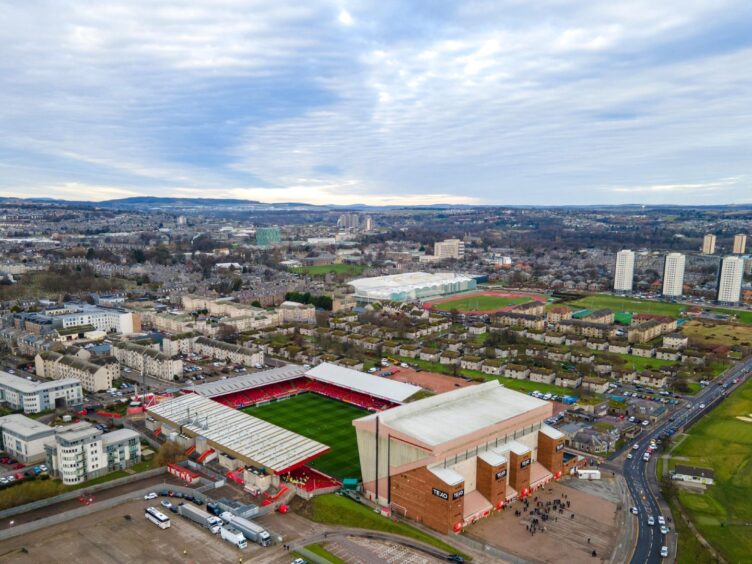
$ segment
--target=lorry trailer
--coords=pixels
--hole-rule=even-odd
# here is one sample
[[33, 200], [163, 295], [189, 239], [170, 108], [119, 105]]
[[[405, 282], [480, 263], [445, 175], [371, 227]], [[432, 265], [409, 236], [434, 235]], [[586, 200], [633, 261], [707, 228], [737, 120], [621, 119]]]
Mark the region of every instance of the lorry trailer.
[[272, 538], [269, 532], [259, 525], [249, 520], [242, 517], [236, 516], [229, 512], [224, 512], [221, 516], [223, 521], [243, 533], [247, 540], [254, 542], [262, 546], [269, 546], [272, 542]]
[[184, 517], [193, 521], [201, 526], [210, 530], [213, 534], [217, 534], [221, 527], [221, 521], [217, 517], [213, 516], [194, 505], [187, 503], [178, 506], [178, 513]]

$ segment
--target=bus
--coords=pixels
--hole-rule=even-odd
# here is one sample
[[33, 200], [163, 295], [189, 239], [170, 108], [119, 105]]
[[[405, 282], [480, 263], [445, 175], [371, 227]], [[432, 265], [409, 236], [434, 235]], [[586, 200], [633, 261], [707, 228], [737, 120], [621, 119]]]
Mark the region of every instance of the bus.
[[145, 517], [152, 522], [162, 529], [169, 528], [171, 525], [169, 517], [168, 517], [162, 513], [157, 509], [153, 507], [147, 507], [145, 510]]

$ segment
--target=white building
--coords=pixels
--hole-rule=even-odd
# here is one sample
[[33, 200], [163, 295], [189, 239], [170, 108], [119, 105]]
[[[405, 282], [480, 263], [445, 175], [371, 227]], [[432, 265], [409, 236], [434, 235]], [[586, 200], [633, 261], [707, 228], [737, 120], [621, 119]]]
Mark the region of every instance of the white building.
[[434, 244], [434, 254], [439, 260], [448, 259], [456, 259], [458, 260], [464, 258], [465, 250], [465, 245], [463, 241], [459, 239], [448, 239]]
[[20, 410], [26, 413], [37, 413], [56, 408], [79, 407], [83, 404], [83, 393], [81, 381], [75, 378], [45, 382], [34, 382], [0, 370], [0, 403], [5, 403], [15, 410]]
[[285, 301], [279, 306], [278, 310], [280, 314], [282, 323], [303, 323], [314, 324], [316, 321], [316, 310], [315, 306], [292, 301]]
[[712, 234], [706, 234], [703, 239], [702, 250], [702, 254], [714, 254], [716, 245], [716, 236]]
[[717, 301], [724, 303], [736, 303], [740, 301], [742, 283], [744, 267], [744, 260], [742, 257], [728, 256], [723, 259], [721, 269], [718, 281], [718, 286]]
[[428, 299], [475, 289], [477, 287], [476, 280], [470, 277], [453, 273], [438, 273], [413, 272], [401, 274], [357, 279], [350, 282], [354, 289], [355, 299], [360, 302], [391, 301], [404, 301], [424, 299]]
[[45, 461], [45, 444], [49, 442], [55, 434], [55, 430], [48, 426], [35, 420], [20, 414], [12, 414], [0, 418], [0, 449], [24, 464], [35, 464]]
[[616, 262], [614, 282], [614, 290], [618, 292], [631, 292], [633, 287], [634, 269], [635, 255], [633, 251], [629, 250], [622, 250], [617, 253]]
[[65, 304], [63, 307], [47, 310], [42, 313], [53, 319], [53, 325], [57, 328], [68, 329], [74, 327], [90, 325], [96, 329], [108, 333], [116, 333], [127, 335], [140, 331], [140, 323], [138, 319], [138, 314], [120, 309], [99, 307], [88, 304]]
[[672, 297], [681, 296], [683, 292], [683, 284], [686, 258], [684, 254], [678, 253], [669, 253], [666, 257], [664, 266], [663, 285], [662, 295]]
[[125, 429], [104, 433], [90, 424], [82, 422], [68, 426], [57, 432], [53, 441], [45, 446], [47, 464], [51, 473], [61, 478], [64, 484], [69, 485], [78, 484], [109, 473], [127, 468], [140, 461], [141, 453], [139, 435], [136, 431]]
[[738, 234], [734, 236], [733, 247], [733, 254], [744, 254], [746, 249], [747, 238], [747, 234]]

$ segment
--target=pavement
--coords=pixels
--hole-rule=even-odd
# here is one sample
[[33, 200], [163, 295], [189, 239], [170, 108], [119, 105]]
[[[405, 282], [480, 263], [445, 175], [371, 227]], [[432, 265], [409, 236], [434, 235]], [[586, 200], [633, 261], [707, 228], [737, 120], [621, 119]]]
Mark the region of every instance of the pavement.
[[[632, 564], [655, 564], [661, 562], [660, 550], [662, 546], [667, 546], [669, 550], [668, 559], [675, 561], [677, 554], [677, 539], [671, 522], [667, 523], [671, 531], [665, 536], [660, 533], [657, 517], [663, 515], [670, 519], [671, 511], [661, 493], [659, 481], [656, 477], [656, 461], [659, 456], [651, 456], [649, 462], [645, 463], [643, 458], [651, 439], [657, 438], [669, 427], [686, 429], [715, 407], [735, 388], [742, 384], [752, 373], [752, 357], [734, 366], [695, 396], [686, 398], [686, 404], [674, 412], [673, 421], [665, 420], [648, 432], [641, 435], [636, 443], [637, 449], [630, 445], [633, 458], [623, 460], [622, 472], [627, 482], [634, 505], [638, 510], [638, 515], [632, 517], [637, 523], [637, 540], [631, 560]], [[647, 518], [650, 514], [656, 518], [656, 524], [652, 526], [647, 525]], [[729, 384], [729, 389], [723, 390], [722, 384]], [[739, 378], [738, 384], [731, 384], [735, 378]]]

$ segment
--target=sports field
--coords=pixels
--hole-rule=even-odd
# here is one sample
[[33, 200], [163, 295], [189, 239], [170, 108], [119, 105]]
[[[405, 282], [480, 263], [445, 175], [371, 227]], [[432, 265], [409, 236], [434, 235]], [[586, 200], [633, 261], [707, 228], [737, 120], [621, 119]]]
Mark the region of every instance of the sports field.
[[316, 394], [306, 393], [288, 399], [257, 407], [243, 409], [246, 413], [327, 445], [331, 450], [310, 462], [308, 466], [341, 480], [350, 477], [361, 478], [355, 430], [351, 423], [355, 419], [368, 415], [368, 411], [328, 398]]
[[680, 304], [667, 303], [608, 295], [602, 294], [589, 296], [566, 304], [564, 304], [574, 309], [588, 309], [595, 310], [605, 308], [618, 312], [642, 313], [674, 317], [679, 317], [681, 313], [687, 306]]
[[291, 269], [293, 272], [304, 273], [310, 276], [324, 276], [329, 273], [330, 273], [358, 276], [367, 268], [363, 265], [353, 264], [327, 264], [305, 267], [299, 267]]
[[[702, 494], [679, 491], [679, 500], [702, 535], [729, 562], [748, 562], [752, 551], [752, 536], [749, 525], [752, 521], [752, 421], [752, 380], [734, 393], [690, 430], [689, 435], [673, 452], [668, 466], [672, 469], [679, 463], [711, 468], [715, 471], [715, 485], [711, 486]], [[692, 555], [679, 554], [681, 561], [692, 562]]]
[[449, 311], [456, 310], [463, 313], [488, 313], [502, 310], [511, 306], [528, 302], [536, 298], [532, 296], [515, 294], [495, 293], [481, 293], [428, 302], [426, 305], [432, 309], [440, 311]]

